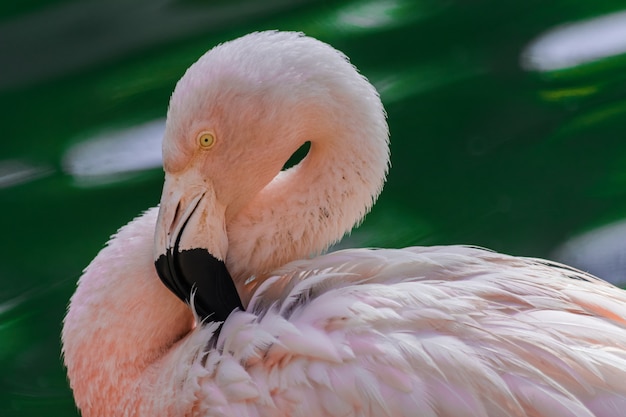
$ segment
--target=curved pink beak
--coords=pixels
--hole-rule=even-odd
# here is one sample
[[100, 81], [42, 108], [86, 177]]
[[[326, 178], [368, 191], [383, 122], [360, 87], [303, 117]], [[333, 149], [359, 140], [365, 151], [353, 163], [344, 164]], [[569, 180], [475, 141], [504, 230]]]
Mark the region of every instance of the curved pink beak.
[[[195, 310], [202, 320], [207, 319], [214, 321], [224, 321], [234, 309], [244, 309], [233, 281], [225, 265], [223, 257], [225, 233], [223, 226], [214, 227], [223, 224], [223, 212], [216, 203], [212, 189], [206, 185], [198, 186], [183, 174], [175, 177], [168, 174], [165, 181], [155, 234], [155, 267], [160, 278], [167, 288], [185, 302], [192, 303]], [[217, 252], [219, 256], [214, 256], [212, 252]]]

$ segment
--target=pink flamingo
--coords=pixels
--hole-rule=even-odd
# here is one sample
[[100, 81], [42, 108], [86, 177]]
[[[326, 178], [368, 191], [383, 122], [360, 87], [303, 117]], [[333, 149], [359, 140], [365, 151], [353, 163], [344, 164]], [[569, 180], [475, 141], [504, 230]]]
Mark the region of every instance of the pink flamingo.
[[[626, 416], [626, 292], [582, 272], [543, 260], [513, 257], [471, 247], [415, 247], [397, 250], [345, 250], [311, 258], [351, 229], [368, 211], [381, 190], [388, 166], [388, 133], [384, 111], [376, 91], [338, 51], [323, 43], [296, 33], [266, 32], [251, 34], [213, 48], [190, 67], [172, 94], [163, 146], [165, 180], [160, 209], [151, 209], [121, 229], [87, 268], [70, 303], [62, 334], [64, 357], [75, 399], [84, 416], [576, 416]], [[281, 171], [286, 160], [306, 141], [312, 142], [308, 155], [297, 166]]]

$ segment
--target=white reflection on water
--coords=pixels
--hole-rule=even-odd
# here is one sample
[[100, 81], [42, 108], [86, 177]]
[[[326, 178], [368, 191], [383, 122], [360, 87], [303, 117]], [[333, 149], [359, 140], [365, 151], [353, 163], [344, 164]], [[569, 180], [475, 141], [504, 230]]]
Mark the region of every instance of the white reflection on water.
[[626, 286], [626, 231], [626, 220], [601, 227], [571, 239], [558, 248], [554, 256], [557, 260], [564, 263], [589, 272], [608, 281], [620, 286]]
[[524, 67], [531, 70], [548, 71], [564, 69], [626, 52], [626, 11], [624, 11], [599, 17], [576, 23], [571, 23], [556, 27], [541, 35], [526, 48], [522, 56], [522, 63]]
[[17, 159], [10, 159], [8, 160], [0, 161], [0, 189], [7, 188], [32, 181], [49, 175], [53, 173], [53, 169], [49, 167], [35, 165], [25, 161]]
[[387, 27], [394, 24], [393, 13], [394, 9], [398, 7], [398, 1], [382, 0], [383, 1], [365, 1], [350, 4], [339, 12], [336, 17], [340, 26], [355, 27], [367, 29]]
[[307, 33], [312, 34], [321, 32], [338, 34], [339, 33], [347, 34], [363, 32], [371, 33], [376, 30], [381, 30], [405, 26], [438, 13], [447, 7], [446, 2], [435, 2], [415, 0], [358, 0], [339, 3], [337, 8], [321, 19], [315, 20], [314, 26], [299, 28]]
[[121, 130], [106, 132], [72, 146], [63, 157], [63, 167], [66, 172], [74, 177], [79, 185], [88, 186], [110, 183], [127, 179], [129, 174], [149, 169], [156, 168], [162, 166], [161, 149], [162, 138], [165, 128], [165, 119], [160, 119], [140, 125]]

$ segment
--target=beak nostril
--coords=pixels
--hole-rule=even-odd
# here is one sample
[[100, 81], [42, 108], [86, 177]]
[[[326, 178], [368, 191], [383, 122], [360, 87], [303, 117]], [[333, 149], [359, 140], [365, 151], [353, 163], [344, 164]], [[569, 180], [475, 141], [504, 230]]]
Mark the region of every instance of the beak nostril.
[[173, 230], [178, 223], [178, 219], [180, 212], [180, 208], [181, 204], [180, 201], [179, 201], [176, 206], [174, 213], [173, 220], [170, 225], [168, 232], [168, 236], [172, 236], [171, 235], [173, 232]]
[[167, 231], [167, 243], [166, 248], [170, 248], [177, 246], [184, 228], [189, 219], [200, 203], [205, 194], [204, 192], [190, 199], [190, 201], [185, 198], [179, 200], [177, 203]]
[[177, 218], [180, 210], [180, 205], [181, 205], [180, 201], [179, 201], [176, 206], [174, 216], [175, 220]]

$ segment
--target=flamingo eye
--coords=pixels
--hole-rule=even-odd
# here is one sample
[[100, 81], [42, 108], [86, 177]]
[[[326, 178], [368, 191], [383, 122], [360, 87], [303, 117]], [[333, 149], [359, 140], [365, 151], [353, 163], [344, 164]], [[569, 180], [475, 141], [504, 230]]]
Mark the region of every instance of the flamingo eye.
[[206, 132], [201, 132], [198, 136], [198, 141], [201, 148], [205, 149], [209, 149], [215, 144], [216, 140], [214, 133], [212, 132], [204, 131]]

